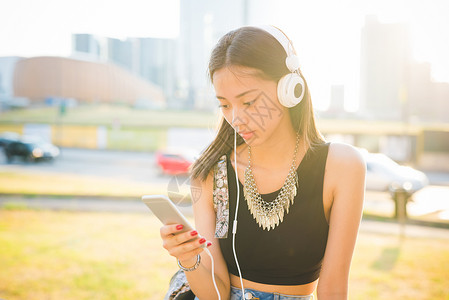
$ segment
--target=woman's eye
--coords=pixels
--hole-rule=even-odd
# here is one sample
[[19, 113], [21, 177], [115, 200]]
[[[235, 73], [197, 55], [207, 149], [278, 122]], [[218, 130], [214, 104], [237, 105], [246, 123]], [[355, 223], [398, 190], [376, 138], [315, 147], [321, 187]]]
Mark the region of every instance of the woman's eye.
[[219, 104], [218, 107], [222, 109], [224, 109], [228, 108], [228, 105], [224, 104]]
[[255, 101], [258, 99], [254, 99], [254, 100], [247, 102], [244, 103], [244, 105], [250, 106], [255, 103]]

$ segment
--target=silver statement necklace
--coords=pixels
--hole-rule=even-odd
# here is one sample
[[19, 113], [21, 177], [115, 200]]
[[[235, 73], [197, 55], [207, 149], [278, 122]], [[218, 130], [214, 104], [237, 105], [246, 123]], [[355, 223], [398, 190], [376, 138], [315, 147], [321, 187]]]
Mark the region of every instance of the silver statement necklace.
[[279, 193], [274, 201], [268, 202], [262, 199], [262, 198], [258, 191], [251, 167], [251, 147], [248, 145], [248, 166], [245, 171], [244, 197], [246, 200], [249, 210], [260, 227], [267, 230], [273, 229], [283, 221], [284, 215], [288, 213], [291, 206], [297, 193], [298, 183], [298, 178], [296, 170], [296, 157], [299, 139], [299, 135], [297, 135], [296, 143], [291, 167], [286, 179]]

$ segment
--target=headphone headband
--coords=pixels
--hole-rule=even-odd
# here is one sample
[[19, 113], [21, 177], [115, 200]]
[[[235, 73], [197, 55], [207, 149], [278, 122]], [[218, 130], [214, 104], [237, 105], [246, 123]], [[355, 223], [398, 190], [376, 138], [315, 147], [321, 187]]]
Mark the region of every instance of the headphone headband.
[[283, 47], [288, 57], [289, 56], [295, 54], [296, 54], [292, 41], [288, 38], [284, 32], [278, 28], [272, 25], [255, 25], [257, 26], [252, 26], [258, 28], [267, 32], [278, 40], [278, 41]]
[[296, 55], [296, 53], [292, 42], [283, 31], [276, 27], [271, 25], [259, 25], [254, 27], [262, 30], [268, 33], [272, 36], [281, 44], [285, 51], [287, 55], [286, 61], [286, 65], [290, 72], [294, 72], [298, 71], [299, 67], [299, 61]]

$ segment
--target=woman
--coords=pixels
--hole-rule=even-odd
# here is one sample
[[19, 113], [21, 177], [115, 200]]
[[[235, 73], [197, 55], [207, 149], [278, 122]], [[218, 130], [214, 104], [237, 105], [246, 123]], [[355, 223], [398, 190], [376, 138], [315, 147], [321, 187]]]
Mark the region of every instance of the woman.
[[[203, 251], [203, 245], [207, 245], [214, 258], [214, 273], [222, 299], [253, 299], [312, 299], [315, 289], [319, 299], [347, 299], [349, 269], [361, 216], [364, 194], [365, 164], [358, 152], [352, 146], [336, 143], [326, 143], [316, 128], [309, 90], [299, 69], [291, 42], [279, 29], [272, 27], [242, 27], [223, 36], [212, 52], [209, 67], [210, 77], [224, 118], [216, 138], [191, 168], [192, 185], [201, 190], [193, 205], [196, 231], [175, 235], [181, 226], [173, 225], [163, 226], [160, 231], [164, 246], [183, 268], [192, 290], [198, 299], [218, 299], [211, 276], [211, 260]], [[224, 205], [216, 205], [214, 166], [221, 160], [221, 175], [228, 186], [227, 195], [221, 195]], [[238, 228], [234, 236], [235, 225], [232, 221], [237, 211]], [[239, 137], [234, 146], [235, 132]]]

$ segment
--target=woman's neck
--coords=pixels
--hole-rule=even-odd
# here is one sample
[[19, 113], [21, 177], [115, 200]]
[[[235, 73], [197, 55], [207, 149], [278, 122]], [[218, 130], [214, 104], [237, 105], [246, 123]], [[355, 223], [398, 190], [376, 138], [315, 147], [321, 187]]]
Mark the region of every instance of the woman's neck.
[[[262, 144], [255, 146], [251, 146], [251, 166], [257, 166], [263, 168], [274, 168], [277, 166], [282, 167], [286, 165], [291, 165], [293, 157], [296, 142], [297, 140], [296, 133], [292, 128], [289, 130], [281, 131], [281, 134], [274, 134], [267, 140]], [[301, 141], [299, 141], [298, 150], [300, 149]]]

